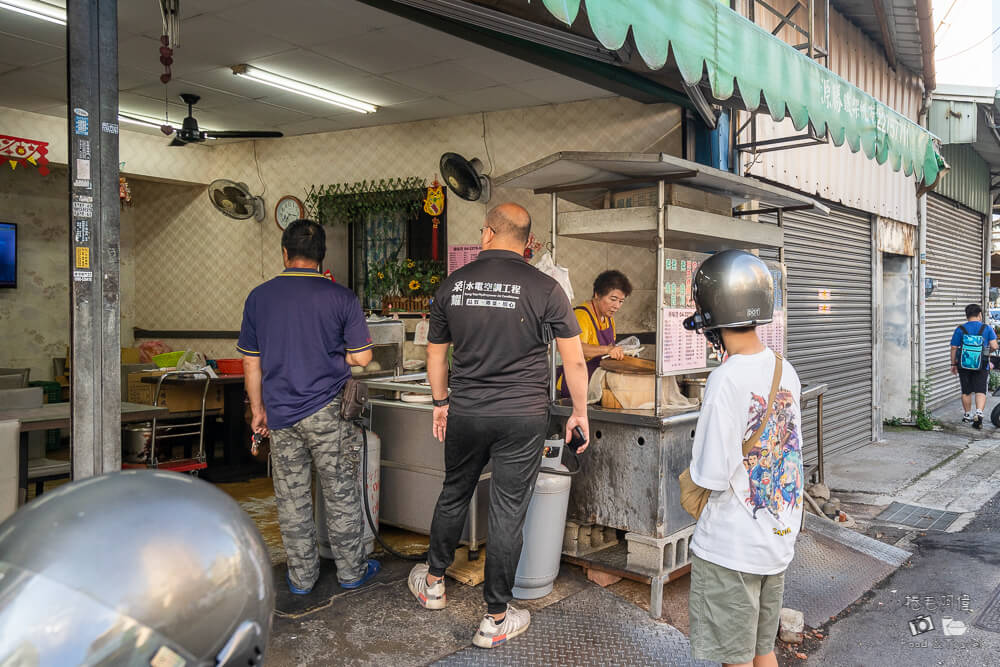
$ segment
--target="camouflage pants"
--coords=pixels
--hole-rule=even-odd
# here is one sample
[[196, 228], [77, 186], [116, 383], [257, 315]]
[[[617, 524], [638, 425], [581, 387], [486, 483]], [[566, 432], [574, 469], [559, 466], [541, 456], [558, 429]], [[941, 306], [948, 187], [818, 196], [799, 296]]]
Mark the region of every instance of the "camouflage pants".
[[341, 401], [339, 397], [328, 405], [290, 427], [271, 431], [273, 479], [280, 527], [291, 582], [298, 588], [310, 589], [319, 577], [319, 557], [313, 513], [311, 475], [314, 463], [321, 487], [331, 548], [337, 568], [338, 579], [343, 583], [355, 581], [363, 575], [367, 566], [363, 538], [363, 508], [359, 485], [359, 469], [362, 443], [359, 427], [339, 419]]

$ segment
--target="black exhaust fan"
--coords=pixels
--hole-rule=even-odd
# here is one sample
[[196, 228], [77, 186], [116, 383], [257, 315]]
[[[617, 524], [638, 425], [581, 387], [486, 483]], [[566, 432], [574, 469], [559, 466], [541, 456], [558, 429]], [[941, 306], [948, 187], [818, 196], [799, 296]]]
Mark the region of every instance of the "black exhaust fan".
[[463, 199], [474, 202], [479, 201], [487, 204], [491, 195], [491, 184], [489, 178], [481, 173], [483, 165], [478, 158], [468, 160], [456, 153], [449, 152], [442, 155], [440, 159], [440, 171], [450, 190]]

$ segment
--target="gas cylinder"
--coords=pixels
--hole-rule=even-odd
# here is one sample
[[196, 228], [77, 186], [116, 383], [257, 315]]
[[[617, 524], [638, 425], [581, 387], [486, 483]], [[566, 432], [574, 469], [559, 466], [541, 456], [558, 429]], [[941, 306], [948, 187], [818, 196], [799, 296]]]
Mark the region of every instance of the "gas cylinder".
[[560, 461], [564, 443], [562, 439], [545, 440], [542, 467], [537, 478], [523, 528], [523, 544], [513, 590], [514, 597], [520, 599], [535, 599], [543, 597], [551, 592], [559, 571], [571, 481], [571, 477], [552, 471], [570, 472]]
[[[367, 469], [368, 477], [363, 486], [368, 495], [373, 521], [377, 527], [379, 519], [380, 437], [372, 431], [367, 431]], [[333, 554], [330, 546], [329, 533], [326, 521], [325, 505], [320, 494], [320, 484], [313, 468], [313, 501], [318, 549], [321, 557], [332, 560]], [[362, 502], [359, 512], [364, 532], [363, 540], [367, 555], [371, 554], [375, 547], [374, 534], [364, 514], [363, 499], [359, 496]], [[361, 487], [364, 466], [359, 464], [358, 475], [358, 483]]]

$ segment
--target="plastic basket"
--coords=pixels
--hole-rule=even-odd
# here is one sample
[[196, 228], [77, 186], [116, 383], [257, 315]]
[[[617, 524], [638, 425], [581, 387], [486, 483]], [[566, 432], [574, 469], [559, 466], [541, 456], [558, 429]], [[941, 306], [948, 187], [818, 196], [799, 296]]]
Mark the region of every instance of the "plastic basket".
[[220, 374], [231, 375], [240, 375], [244, 374], [243, 359], [217, 359], [216, 361], [217, 369]]
[[185, 354], [185, 350], [180, 350], [156, 355], [151, 358], [152, 361], [157, 367], [162, 368], [175, 367], [180, 358]]
[[62, 402], [62, 387], [58, 382], [52, 381], [31, 381], [27, 384], [32, 387], [38, 386], [42, 388], [46, 403], [55, 403]]

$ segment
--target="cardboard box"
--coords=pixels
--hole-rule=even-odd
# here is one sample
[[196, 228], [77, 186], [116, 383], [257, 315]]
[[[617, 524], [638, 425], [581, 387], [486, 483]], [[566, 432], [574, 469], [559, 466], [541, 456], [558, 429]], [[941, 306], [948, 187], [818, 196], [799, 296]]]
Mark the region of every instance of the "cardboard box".
[[140, 351], [138, 348], [130, 347], [121, 347], [121, 364], [136, 364], [140, 363]]
[[[705, 211], [729, 217], [732, 215], [732, 201], [728, 196], [716, 194], [685, 186], [674, 184], [666, 184], [665, 189], [665, 200], [667, 204], [682, 207]], [[657, 187], [650, 187], [611, 193], [611, 208], [622, 208], [652, 206], [658, 206]]]
[[[184, 412], [200, 410], [203, 385], [200, 380], [180, 385], [164, 383], [161, 387], [158, 404], [167, 407], [169, 412]], [[156, 390], [156, 384], [141, 382], [143, 377], [158, 376], [167, 371], [158, 370], [156, 371], [139, 371], [128, 374], [127, 387], [127, 401], [135, 403], [152, 404]], [[210, 385], [205, 400], [206, 410], [223, 409], [223, 388], [220, 384]]]

